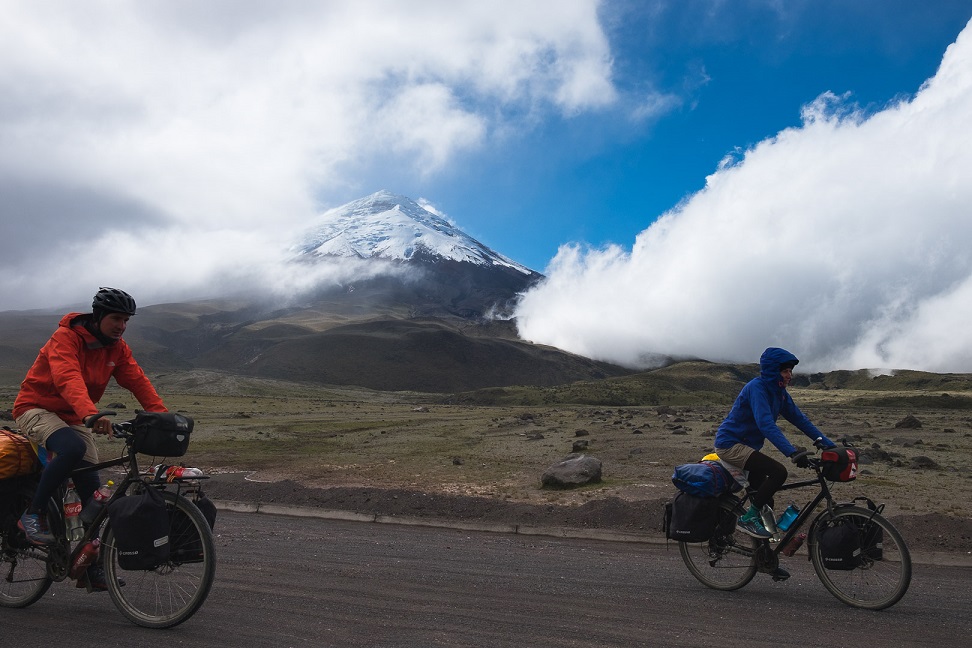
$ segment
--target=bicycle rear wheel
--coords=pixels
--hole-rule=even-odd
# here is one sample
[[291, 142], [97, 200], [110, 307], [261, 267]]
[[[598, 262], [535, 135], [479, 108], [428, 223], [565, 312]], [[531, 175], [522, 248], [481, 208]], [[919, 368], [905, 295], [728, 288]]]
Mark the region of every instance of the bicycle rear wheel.
[[0, 496], [4, 504], [0, 513], [0, 607], [17, 608], [27, 607], [42, 598], [52, 584], [47, 565], [47, 553], [29, 543], [22, 532], [17, 527], [17, 521], [32, 499], [36, 483], [27, 479], [17, 483], [13, 480], [6, 480]]
[[206, 600], [215, 576], [215, 552], [211, 529], [199, 509], [185, 497], [168, 492], [162, 492], [170, 518], [170, 557], [168, 561], [152, 570], [138, 571], [125, 571], [118, 565], [118, 553], [110, 523], [105, 530], [103, 544], [104, 567], [110, 595], [119, 611], [137, 625], [153, 628], [166, 628], [180, 624], [192, 616]]
[[[837, 509], [834, 514], [824, 514], [814, 524], [810, 534], [809, 552], [815, 572], [826, 588], [838, 599], [848, 605], [864, 609], [879, 610], [892, 606], [904, 596], [910, 584], [912, 569], [910, 554], [901, 536], [894, 526], [879, 514], [864, 508], [850, 506]], [[840, 524], [851, 524], [857, 529], [860, 546], [856, 567], [849, 569], [827, 569], [819, 537], [823, 529], [833, 523]]]
[[679, 542], [679, 551], [687, 567], [696, 579], [708, 587], [718, 590], [729, 591], [741, 588], [750, 582], [758, 572], [755, 554], [758, 542], [755, 538], [734, 530], [735, 518], [732, 502], [720, 502], [720, 522], [714, 535], [710, 540], [701, 542]]

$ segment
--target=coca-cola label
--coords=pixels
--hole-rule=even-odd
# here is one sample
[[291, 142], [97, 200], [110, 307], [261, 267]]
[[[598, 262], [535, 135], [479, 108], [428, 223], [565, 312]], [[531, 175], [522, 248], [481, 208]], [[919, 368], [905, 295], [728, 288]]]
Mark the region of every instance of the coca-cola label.
[[71, 503], [66, 503], [64, 507], [65, 517], [74, 517], [79, 515], [82, 509], [82, 504], [79, 502], [75, 502]]

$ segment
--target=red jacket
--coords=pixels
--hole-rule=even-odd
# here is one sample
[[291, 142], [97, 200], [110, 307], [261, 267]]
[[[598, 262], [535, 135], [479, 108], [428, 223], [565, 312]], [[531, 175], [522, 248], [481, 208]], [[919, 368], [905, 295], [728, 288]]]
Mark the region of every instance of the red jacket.
[[81, 313], [69, 313], [62, 318], [58, 328], [40, 351], [22, 384], [13, 408], [15, 418], [32, 408], [40, 408], [53, 412], [70, 425], [80, 425], [84, 418], [99, 412], [95, 405], [102, 397], [112, 376], [120, 386], [131, 391], [144, 410], [160, 412], [168, 411], [149, 380], [134, 359], [129, 346], [123, 339], [105, 347], [84, 327]]

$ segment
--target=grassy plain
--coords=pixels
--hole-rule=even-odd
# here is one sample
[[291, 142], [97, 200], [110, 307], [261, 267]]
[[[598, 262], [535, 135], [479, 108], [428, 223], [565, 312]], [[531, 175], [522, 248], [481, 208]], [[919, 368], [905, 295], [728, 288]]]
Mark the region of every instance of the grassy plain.
[[[179, 461], [215, 472], [249, 472], [254, 479], [272, 481], [290, 479], [308, 486], [362, 486], [481, 496], [534, 504], [572, 504], [613, 496], [632, 501], [660, 498], [672, 493], [670, 478], [673, 465], [699, 459], [711, 450], [714, 434], [739, 387], [738, 377], [715, 375], [695, 390], [652, 383], [655, 400], [639, 394], [644, 384], [624, 387], [627, 378], [562, 388], [489, 390], [470, 394], [430, 394], [333, 388], [197, 372], [157, 376], [153, 379], [170, 408], [192, 415], [197, 422], [189, 454]], [[790, 390], [799, 405], [831, 439], [849, 437], [867, 456], [858, 481], [837, 487], [841, 497], [866, 495], [888, 504], [888, 514], [938, 513], [972, 519], [972, 393], [965, 391], [942, 392], [936, 383], [929, 388], [834, 389], [809, 386]], [[603, 461], [603, 482], [567, 492], [540, 489], [540, 478], [545, 469], [574, 450], [577, 443], [587, 445], [579, 450]], [[113, 387], [100, 405], [124, 405], [121, 418], [137, 406], [128, 393]], [[0, 408], [10, 408], [16, 387], [0, 388]], [[108, 457], [120, 448], [103, 440], [102, 455]], [[799, 445], [803, 435], [783, 424], [789, 437]], [[896, 427], [910, 415], [921, 427]]]

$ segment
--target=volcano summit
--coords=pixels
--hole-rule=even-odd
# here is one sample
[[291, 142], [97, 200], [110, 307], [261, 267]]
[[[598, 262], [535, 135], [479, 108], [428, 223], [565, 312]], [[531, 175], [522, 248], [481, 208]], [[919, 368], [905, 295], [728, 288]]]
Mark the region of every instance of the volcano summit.
[[[339, 289], [348, 294], [354, 292], [356, 299], [381, 299], [408, 304], [414, 314], [439, 316], [446, 315], [469, 319], [508, 315], [517, 295], [542, 279], [542, 275], [513, 261], [466, 234], [444, 218], [409, 198], [384, 191], [379, 192], [325, 212], [293, 248], [296, 261], [315, 264], [351, 259], [372, 264], [366, 278], [342, 285]], [[325, 290], [319, 293], [334, 297], [335, 290]]]

